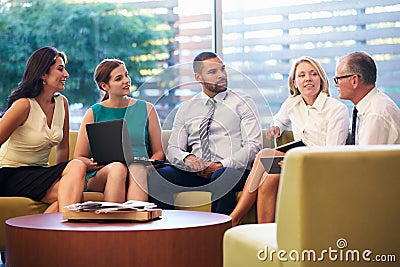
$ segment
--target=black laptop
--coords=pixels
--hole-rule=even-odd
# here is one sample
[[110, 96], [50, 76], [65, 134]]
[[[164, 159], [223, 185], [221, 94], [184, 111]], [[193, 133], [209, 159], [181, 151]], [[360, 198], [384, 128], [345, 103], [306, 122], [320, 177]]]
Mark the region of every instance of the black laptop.
[[142, 157], [135, 157], [133, 153], [129, 135], [125, 119], [118, 119], [109, 121], [90, 123], [92, 124], [86, 124], [86, 129], [93, 159], [100, 165], [105, 165], [114, 162], [123, 162], [127, 164], [137, 162], [147, 164], [166, 164], [164, 161], [151, 159]]

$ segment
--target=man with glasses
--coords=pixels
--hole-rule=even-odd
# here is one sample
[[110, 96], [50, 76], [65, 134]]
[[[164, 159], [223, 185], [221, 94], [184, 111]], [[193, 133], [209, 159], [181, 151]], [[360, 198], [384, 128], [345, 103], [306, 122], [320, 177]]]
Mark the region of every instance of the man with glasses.
[[339, 88], [339, 98], [349, 100], [355, 105], [353, 111], [353, 119], [351, 139], [350, 143], [361, 145], [376, 144], [400, 144], [400, 110], [394, 101], [375, 87], [377, 72], [376, 64], [372, 58], [365, 52], [353, 52], [339, 59], [336, 68], [336, 75], [334, 79], [335, 86]]

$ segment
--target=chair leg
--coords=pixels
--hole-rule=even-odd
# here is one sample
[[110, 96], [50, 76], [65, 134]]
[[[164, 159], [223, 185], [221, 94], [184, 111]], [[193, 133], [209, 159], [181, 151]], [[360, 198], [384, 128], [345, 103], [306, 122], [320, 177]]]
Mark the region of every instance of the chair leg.
[[5, 251], [1, 251], [1, 260], [4, 265], [6, 262], [6, 260]]

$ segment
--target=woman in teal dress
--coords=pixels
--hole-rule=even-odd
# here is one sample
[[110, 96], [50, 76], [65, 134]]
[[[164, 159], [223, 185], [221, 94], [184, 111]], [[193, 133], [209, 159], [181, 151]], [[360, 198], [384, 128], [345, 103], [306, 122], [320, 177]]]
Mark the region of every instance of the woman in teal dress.
[[81, 124], [73, 157], [81, 160], [87, 164], [87, 191], [93, 191], [104, 192], [104, 201], [117, 202], [123, 202], [127, 200], [136, 200], [147, 201], [148, 197], [147, 190], [147, 177], [148, 167], [139, 163], [132, 163], [127, 167], [124, 163], [118, 162], [113, 162], [101, 167], [89, 157], [90, 153], [90, 149], [88, 137], [86, 131], [86, 124], [90, 123], [120, 119], [125, 119], [130, 137], [134, 155], [138, 157], [144, 157], [159, 160], [163, 160], [165, 156], [162, 146], [160, 122], [156, 111], [153, 105], [147, 102], [130, 97], [131, 80], [129, 76], [124, 62], [117, 59], [104, 59], [96, 68], [94, 77], [99, 89], [106, 92], [101, 102], [93, 105], [87, 111]]

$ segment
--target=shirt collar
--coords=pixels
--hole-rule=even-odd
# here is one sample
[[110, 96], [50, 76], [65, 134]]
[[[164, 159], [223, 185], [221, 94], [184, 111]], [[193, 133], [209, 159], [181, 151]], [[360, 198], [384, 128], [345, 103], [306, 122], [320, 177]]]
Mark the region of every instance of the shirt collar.
[[356, 107], [359, 113], [357, 114], [364, 114], [367, 109], [368, 105], [371, 101], [372, 98], [379, 93], [379, 90], [375, 87], [366, 95], [357, 103]]
[[[315, 101], [311, 107], [315, 108], [319, 113], [323, 108], [324, 105], [327, 100], [328, 96], [326, 93], [322, 92], [320, 92], [317, 97]], [[297, 100], [294, 104], [301, 102], [302, 103], [306, 106], [308, 106], [307, 105], [301, 95], [297, 95]]]
[[322, 110], [324, 105], [327, 100], [328, 96], [326, 93], [322, 92], [320, 92], [312, 106], [313, 107], [319, 112]]
[[[228, 94], [229, 89], [226, 90], [217, 94], [214, 98], [215, 101], [219, 102], [225, 100]], [[202, 91], [200, 94], [200, 97], [204, 103], [205, 105], [210, 97], [207, 95]]]

